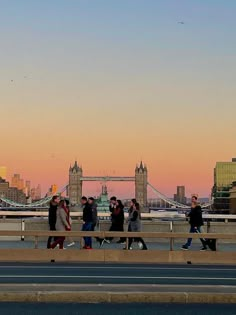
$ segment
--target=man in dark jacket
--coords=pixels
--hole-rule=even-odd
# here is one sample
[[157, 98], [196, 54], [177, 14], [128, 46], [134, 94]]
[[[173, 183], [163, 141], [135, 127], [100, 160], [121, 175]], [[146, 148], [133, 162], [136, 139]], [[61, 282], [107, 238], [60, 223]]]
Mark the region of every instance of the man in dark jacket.
[[[58, 196], [53, 196], [51, 202], [50, 200], [50, 204], [48, 216], [48, 220], [50, 231], [56, 231], [56, 225], [57, 209], [60, 199]], [[53, 237], [51, 236], [49, 236], [47, 243], [47, 247], [48, 249], [51, 248], [51, 242]]]
[[[202, 211], [201, 207], [198, 203], [197, 200], [197, 196], [192, 196], [192, 203], [191, 210], [187, 216], [188, 218], [189, 216], [190, 229], [190, 233], [201, 233], [201, 227], [204, 223], [202, 217]], [[192, 241], [192, 238], [189, 238], [186, 243], [182, 247], [183, 250], [188, 250], [191, 245]], [[201, 251], [205, 251], [207, 249], [206, 245], [206, 241], [204, 239], [200, 239], [202, 243], [203, 247], [202, 246]]]
[[[81, 200], [81, 201], [83, 208], [83, 222], [82, 231], [92, 231], [93, 229], [93, 213], [91, 205], [88, 202], [86, 197], [82, 197]], [[90, 237], [84, 237], [84, 243], [85, 241], [84, 249], [92, 249], [92, 238]]]

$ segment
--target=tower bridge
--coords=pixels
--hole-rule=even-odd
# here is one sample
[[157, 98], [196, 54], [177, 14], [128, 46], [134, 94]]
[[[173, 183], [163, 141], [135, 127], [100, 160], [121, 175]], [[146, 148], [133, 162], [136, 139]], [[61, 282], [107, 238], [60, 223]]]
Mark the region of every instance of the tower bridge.
[[136, 200], [140, 203], [141, 208], [145, 208], [147, 205], [147, 180], [148, 174], [146, 165], [141, 162], [139, 166], [136, 166], [135, 170], [135, 174], [133, 177], [119, 176], [83, 176], [83, 172], [82, 168], [78, 164], [76, 160], [74, 164], [69, 170], [69, 182], [68, 189], [70, 202], [73, 204], [79, 204], [82, 196], [82, 187], [84, 181], [98, 181], [129, 182], [135, 182], [135, 196]]

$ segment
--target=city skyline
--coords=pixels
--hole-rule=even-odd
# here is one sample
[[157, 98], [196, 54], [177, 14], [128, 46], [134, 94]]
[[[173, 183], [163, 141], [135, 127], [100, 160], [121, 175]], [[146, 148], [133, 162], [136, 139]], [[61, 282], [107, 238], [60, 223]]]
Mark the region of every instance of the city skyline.
[[[51, 190], [55, 193], [55, 186], [60, 192], [60, 189], [65, 187], [69, 182], [68, 172], [65, 180], [59, 185], [53, 181], [48, 184], [44, 185], [44, 186], [36, 180], [36, 183], [32, 182], [29, 178], [25, 179], [24, 175], [13, 172], [12, 175], [9, 171], [9, 176], [6, 177], [6, 180], [10, 182], [10, 187], [16, 187], [21, 190], [25, 191], [27, 188], [27, 183], [31, 186], [35, 186], [32, 190], [36, 189], [35, 187], [38, 186], [42, 187], [42, 198], [48, 194], [49, 194]], [[105, 182], [108, 187], [108, 191], [110, 195], [118, 194], [123, 198], [132, 197], [134, 194], [134, 184], [127, 182]], [[105, 183], [101, 182], [84, 182], [84, 193], [88, 195], [97, 196], [100, 194], [102, 185]], [[133, 176], [133, 172], [129, 172], [129, 174], [121, 174], [118, 170], [114, 170], [109, 172], [103, 171], [97, 171], [93, 174], [84, 173], [84, 169], [83, 171], [84, 176], [97, 176], [101, 177], [112, 176]], [[175, 197], [175, 191], [180, 187], [184, 187], [186, 190], [186, 197], [190, 198], [193, 193], [198, 195], [198, 191], [190, 191], [188, 187], [183, 183], [179, 184], [179, 182], [170, 193], [171, 194], [166, 194], [169, 198], [174, 199]], [[208, 194], [199, 196], [207, 199], [209, 197], [210, 193]], [[150, 189], [148, 194], [151, 199], [152, 197], [152, 193]], [[161, 185], [157, 188], [163, 192]], [[69, 164], [73, 166], [73, 163]], [[13, 180], [16, 179], [16, 182]], [[149, 169], [148, 172], [149, 175]]]
[[[209, 196], [214, 180], [213, 170], [217, 161], [228, 161], [235, 155], [235, 119], [236, 113], [235, 98], [236, 60], [235, 55], [236, 43], [232, 40], [236, 26], [236, 2], [219, 0], [192, 1], [124, 0], [117, 1], [103, 0], [91, 3], [84, 1], [41, 1], [14, 0], [2, 2], [0, 13], [0, 48], [0, 81], [1, 87], [0, 100], [1, 112], [0, 137], [2, 146], [0, 164], [7, 166], [9, 179], [16, 172], [29, 179], [34, 187], [40, 182], [45, 192], [54, 182], [60, 187], [68, 182], [68, 167], [76, 158], [87, 175], [132, 175], [136, 164], [142, 159], [148, 166], [149, 181], [167, 196], [173, 196], [177, 186], [185, 185], [187, 196], [197, 192], [199, 196]], [[110, 188], [125, 196], [132, 187], [122, 184]], [[85, 190], [98, 190], [97, 186], [86, 186]]]

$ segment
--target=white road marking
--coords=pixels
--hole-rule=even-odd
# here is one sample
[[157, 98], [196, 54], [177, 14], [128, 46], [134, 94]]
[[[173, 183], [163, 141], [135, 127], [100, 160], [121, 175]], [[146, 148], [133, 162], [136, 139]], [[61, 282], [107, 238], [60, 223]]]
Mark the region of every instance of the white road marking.
[[88, 269], [97, 270], [95, 269], [102, 270], [110, 270], [114, 269], [121, 270], [129, 269], [136, 270], [183, 270], [188, 271], [186, 270], [203, 271], [235, 271], [236, 273], [236, 268], [196, 268], [188, 266], [184, 267], [149, 267], [148, 265], [144, 267], [133, 267], [132, 265], [125, 267], [127, 266], [42, 266], [34, 265], [36, 266], [30, 265], [32, 266], [25, 265], [17, 266], [19, 265], [1, 266], [0, 264], [0, 271], [2, 268], [13, 269]]
[[1, 275], [0, 278], [51, 278], [76, 278], [87, 279], [85, 278], [92, 279], [156, 279], [177, 280], [225, 280], [236, 281], [236, 278], [215, 277], [179, 277], [157, 276], [151, 277], [153, 276], [102, 276], [104, 275], [99, 276], [95, 276], [87, 275], [89, 276], [83, 275], [85, 276], [75, 275]]

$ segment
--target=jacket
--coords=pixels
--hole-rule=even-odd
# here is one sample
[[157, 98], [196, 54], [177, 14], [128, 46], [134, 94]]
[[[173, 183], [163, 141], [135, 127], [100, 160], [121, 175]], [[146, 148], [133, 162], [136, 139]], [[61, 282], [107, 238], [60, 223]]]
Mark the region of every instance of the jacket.
[[56, 227], [56, 230], [59, 231], [64, 231], [68, 229], [66, 228], [68, 225], [67, 218], [67, 214], [64, 209], [60, 207], [60, 208], [57, 209]]
[[124, 210], [122, 208], [118, 207], [116, 207], [115, 209], [114, 207], [112, 214], [111, 212], [111, 216], [112, 224], [118, 226], [123, 226], [124, 224]]
[[132, 210], [129, 214], [128, 223], [129, 221], [129, 226], [128, 230], [130, 230], [132, 232], [137, 232], [141, 231], [141, 222], [139, 212], [136, 210]]
[[83, 221], [86, 223], [92, 223], [93, 221], [93, 212], [92, 207], [88, 202], [84, 205], [83, 210]]
[[198, 204], [196, 207], [192, 207], [190, 213], [188, 215], [189, 219], [190, 218], [189, 222], [191, 226], [195, 226], [198, 227], [204, 225], [204, 223], [202, 217], [202, 210], [200, 206]]
[[48, 215], [48, 219], [49, 225], [54, 225], [56, 224], [57, 216], [57, 212], [58, 204], [56, 203], [50, 202], [50, 205]]
[[97, 204], [95, 203], [93, 204], [92, 205], [92, 217], [93, 221], [92, 221], [94, 226], [96, 226], [98, 222], [97, 211]]

